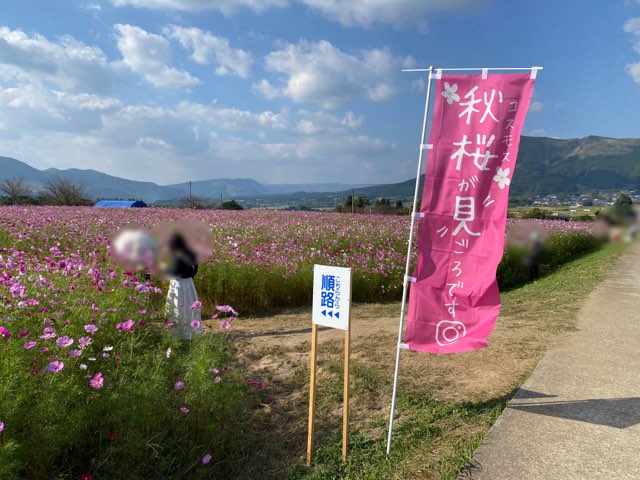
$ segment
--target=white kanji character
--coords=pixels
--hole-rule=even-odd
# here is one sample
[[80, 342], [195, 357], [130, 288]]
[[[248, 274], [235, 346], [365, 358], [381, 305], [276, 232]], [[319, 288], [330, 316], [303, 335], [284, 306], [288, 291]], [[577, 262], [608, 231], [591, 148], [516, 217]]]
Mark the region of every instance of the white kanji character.
[[[464, 134], [462, 140], [459, 142], [453, 142], [453, 145], [460, 147], [449, 157], [456, 160], [456, 170], [461, 171], [462, 159], [466, 156], [472, 157], [475, 166], [481, 171], [490, 170], [487, 166], [488, 162], [493, 158], [497, 158], [497, 155], [493, 155], [488, 149], [493, 143], [495, 139], [495, 135], [491, 135], [487, 140], [487, 135], [476, 135], [476, 147], [475, 152], [466, 151], [466, 147], [472, 143], [468, 138], [466, 134]], [[481, 147], [486, 147], [482, 153]]]
[[449, 314], [452, 315], [453, 318], [455, 318], [455, 307], [459, 305], [454, 301], [453, 301], [450, 303], [444, 304], [445, 307], [449, 307], [448, 310]]
[[502, 143], [503, 143], [507, 145], [507, 146], [511, 146], [512, 144], [512, 139], [513, 141], [512, 135], [507, 135], [503, 138]]
[[[497, 158], [497, 155], [492, 155], [488, 149], [483, 152], [485, 153], [480, 153], [480, 147], [477, 147], [475, 152], [470, 155], [474, 157], [474, 163], [480, 171], [489, 170], [487, 164], [491, 158]], [[486, 135], [482, 135], [482, 136], [478, 134], [476, 137], [476, 145], [486, 146], [488, 148], [490, 147], [495, 139], [495, 135], [491, 135], [488, 141], [487, 140]], [[477, 162], [482, 158], [482, 164]]]
[[453, 145], [459, 146], [459, 149], [449, 158], [453, 159], [457, 159], [456, 170], [460, 171], [463, 156], [467, 155], [468, 157], [472, 153], [467, 152], [465, 148], [466, 146], [471, 144], [472, 142], [467, 140], [467, 136], [468, 135], [464, 134], [462, 140], [459, 142], [453, 142]]
[[455, 242], [456, 244], [461, 246], [465, 248], [468, 248], [469, 244], [469, 239], [467, 239], [465, 238]]
[[506, 162], [510, 162], [509, 156], [510, 152], [505, 152], [503, 155], [502, 163]]
[[460, 192], [464, 192], [468, 191], [469, 187], [469, 182], [463, 179], [458, 185], [460, 189]]
[[475, 205], [473, 197], [462, 197], [456, 196], [456, 202], [454, 216], [454, 220], [460, 222], [451, 235], [456, 236], [462, 228], [469, 234], [473, 236], [480, 236], [480, 232], [470, 232], [467, 222], [475, 221]]
[[[486, 109], [482, 117], [481, 118], [480, 123], [483, 123], [488, 114], [497, 124], [498, 120], [494, 115], [491, 110], [492, 105], [495, 97], [496, 90], [492, 89], [491, 95], [490, 99], [487, 99], [487, 92], [484, 92], [483, 96]], [[500, 91], [499, 99], [499, 103], [502, 103], [502, 94]]]
[[475, 93], [478, 88], [479, 87], [475, 86], [464, 96], [465, 99], [470, 97], [469, 101], [465, 102], [460, 102], [460, 106], [467, 106], [467, 108], [460, 113], [457, 117], [462, 117], [463, 115], [467, 115], [466, 122], [467, 126], [470, 124], [470, 120], [472, 113], [476, 113], [480, 111], [475, 108], [476, 104], [483, 100], [475, 98]]
[[508, 103], [513, 106], [513, 108], [509, 110], [508, 109], [508, 113], [516, 112], [518, 105], [518, 101], [513, 101]]
[[514, 119], [508, 119], [506, 120], [507, 124], [505, 128], [506, 129], [513, 129], [514, 127], [513, 128]]

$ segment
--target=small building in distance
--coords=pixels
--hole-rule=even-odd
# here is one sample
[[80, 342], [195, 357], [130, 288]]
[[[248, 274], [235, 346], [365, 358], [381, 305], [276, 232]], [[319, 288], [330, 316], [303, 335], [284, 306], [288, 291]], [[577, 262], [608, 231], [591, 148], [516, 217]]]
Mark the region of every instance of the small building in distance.
[[100, 200], [94, 205], [97, 207], [123, 208], [145, 208], [149, 206], [146, 203], [142, 201], [126, 200]]

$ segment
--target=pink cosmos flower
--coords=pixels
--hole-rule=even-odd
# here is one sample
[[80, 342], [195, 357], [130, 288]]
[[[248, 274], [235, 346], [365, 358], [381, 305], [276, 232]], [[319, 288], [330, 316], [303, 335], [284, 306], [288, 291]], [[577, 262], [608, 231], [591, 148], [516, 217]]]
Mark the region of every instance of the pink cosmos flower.
[[224, 319], [220, 324], [220, 328], [225, 330], [230, 328], [231, 324], [228, 320]]
[[134, 325], [134, 321], [130, 319], [122, 323], [118, 323], [115, 328], [119, 331], [131, 331]]
[[51, 339], [56, 337], [57, 335], [56, 330], [52, 327], [46, 327], [43, 332], [43, 335], [39, 337], [42, 339]]
[[181, 407], [180, 410], [181, 413], [186, 414], [189, 412], [189, 408], [185, 407]]
[[70, 345], [74, 343], [74, 340], [68, 336], [64, 335], [66, 336], [60, 337], [57, 339], [56, 343], [59, 347], [66, 348], [70, 346]]
[[211, 368], [209, 371], [214, 374], [220, 373], [218, 372], [220, 371], [216, 368]]
[[0, 422], [0, 432], [1, 432], [5, 429], [5, 425], [1, 420]]
[[60, 361], [54, 361], [52, 362], [47, 365], [46, 370], [52, 373], [57, 373], [61, 371], [64, 367], [64, 363]]
[[209, 464], [212, 458], [212, 456], [209, 452], [202, 457], [202, 463], [205, 464]]
[[90, 325], [85, 325], [84, 328], [85, 332], [92, 334], [96, 332], [98, 329], [95, 325], [89, 324]]
[[38, 350], [42, 353], [44, 353], [48, 351], [49, 350], [48, 347], [42, 347]]
[[218, 311], [228, 313], [232, 313], [237, 316], [238, 314], [238, 312], [234, 310], [231, 306], [227, 305], [220, 305], [216, 306], [216, 308]]
[[180, 381], [177, 381], [174, 386], [174, 387], [176, 390], [180, 390], [184, 388], [185, 386], [184, 382]]
[[23, 338], [29, 335], [30, 332], [27, 330], [22, 330], [19, 332], [19, 336], [22, 338]]
[[102, 388], [103, 386], [104, 380], [102, 377], [102, 373], [98, 371], [90, 381], [89, 383], [91, 387], [92, 388], [96, 390]]
[[0, 336], [1, 336], [8, 340], [13, 335], [4, 327], [0, 326]]
[[24, 349], [27, 350], [31, 349], [37, 345], [37, 342], [33, 341], [28, 341], [30, 342], [26, 342], [23, 346]]
[[90, 337], [84, 336], [80, 338], [79, 339], [78, 341], [81, 348], [85, 348], [92, 344], [92, 340]]
[[214, 379], [215, 384], [216, 383], [220, 383], [222, 379], [221, 378], [220, 376], [216, 376]]
[[201, 322], [197, 319], [190, 322], [191, 327], [195, 329], [199, 329], [201, 325]]
[[167, 348], [165, 355], [167, 359], [170, 358], [172, 351], [171, 347]]
[[77, 357], [81, 356], [82, 352], [83, 351], [79, 350], [75, 349], [77, 350], [70, 350], [68, 354], [71, 357]]
[[195, 301], [191, 306], [190, 308], [194, 310], [201, 310], [202, 306], [202, 303], [199, 301]]

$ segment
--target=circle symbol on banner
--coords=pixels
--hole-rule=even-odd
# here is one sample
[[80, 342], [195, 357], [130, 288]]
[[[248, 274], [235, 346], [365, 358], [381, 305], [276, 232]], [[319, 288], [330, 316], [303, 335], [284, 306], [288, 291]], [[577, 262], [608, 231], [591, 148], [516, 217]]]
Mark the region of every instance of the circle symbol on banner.
[[443, 320], [436, 325], [436, 342], [441, 346], [451, 345], [461, 339], [466, 335], [466, 328], [463, 323], [459, 322], [459, 321]]

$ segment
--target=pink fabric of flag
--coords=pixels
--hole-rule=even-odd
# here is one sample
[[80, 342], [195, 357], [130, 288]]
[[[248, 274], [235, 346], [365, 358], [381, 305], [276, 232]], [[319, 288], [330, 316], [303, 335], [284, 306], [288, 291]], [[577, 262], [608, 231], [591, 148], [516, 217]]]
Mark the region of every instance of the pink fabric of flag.
[[421, 207], [424, 216], [419, 221], [417, 266], [413, 276], [417, 281], [410, 283], [408, 315], [405, 340], [411, 350], [444, 354], [472, 350], [487, 347], [487, 338], [492, 331], [501, 306], [496, 277], [496, 271], [504, 250], [509, 185], [514, 171], [521, 132], [529, 105], [535, 80], [528, 74], [489, 74], [485, 80], [481, 75], [443, 75], [435, 84], [436, 99], [427, 155], [425, 178]]

